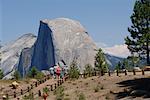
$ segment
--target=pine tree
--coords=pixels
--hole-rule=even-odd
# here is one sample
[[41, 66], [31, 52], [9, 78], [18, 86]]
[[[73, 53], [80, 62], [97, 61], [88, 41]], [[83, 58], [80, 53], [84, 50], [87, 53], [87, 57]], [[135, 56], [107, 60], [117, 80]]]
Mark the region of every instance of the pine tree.
[[100, 70], [98, 71], [107, 72], [108, 71], [108, 67], [107, 63], [105, 59], [104, 53], [103, 53], [102, 49], [98, 49], [98, 51], [95, 57], [95, 67], [96, 67]]
[[125, 38], [125, 42], [128, 46], [128, 48], [134, 56], [134, 54], [135, 54], [139, 56], [139, 57], [143, 57], [147, 59], [147, 63], [149, 66], [150, 62], [150, 57], [149, 59], [150, 53], [149, 55], [150, 51], [150, 1], [148, 0], [137, 0], [135, 3], [133, 11], [133, 14], [131, 16], [131, 20], [132, 24], [131, 27], [128, 28], [129, 33], [130, 31], [130, 36], [128, 36]]
[[78, 79], [79, 77], [80, 72], [77, 65], [76, 59], [73, 59], [73, 60], [70, 66], [69, 73], [68, 71], [69, 78], [74, 79]]

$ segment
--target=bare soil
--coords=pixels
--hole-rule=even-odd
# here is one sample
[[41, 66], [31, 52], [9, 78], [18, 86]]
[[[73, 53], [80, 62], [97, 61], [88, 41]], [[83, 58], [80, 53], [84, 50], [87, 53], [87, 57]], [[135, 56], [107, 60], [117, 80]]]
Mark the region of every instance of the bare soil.
[[[75, 81], [69, 80], [62, 84], [63, 88], [64, 86], [64, 99], [62, 100], [79, 100], [80, 93], [81, 94], [83, 94], [85, 96], [86, 100], [144, 100], [150, 100], [150, 94], [149, 96], [150, 90], [150, 72], [145, 72], [145, 75], [142, 75], [142, 72], [137, 72], [136, 75], [132, 75], [134, 74], [131, 72], [127, 74], [129, 75], [124, 76], [126, 75], [123, 73], [118, 76], [115, 74], [111, 74], [111, 76], [108, 76], [108, 74], [105, 75], [100, 77], [99, 76], [95, 76], [86, 78], [80, 78], [77, 80], [73, 80]], [[32, 92], [37, 93], [38, 90], [42, 90], [45, 87], [50, 85], [57, 81], [58, 80], [51, 79], [33, 89]], [[7, 89], [9, 90], [10, 88], [9, 86], [12, 81], [0, 81], [0, 87], [4, 87], [3, 91]], [[25, 88], [33, 82], [33, 80], [28, 83], [24, 81], [20, 81], [20, 86], [21, 88]], [[48, 95], [49, 95], [47, 99], [48, 100], [56, 100], [56, 95], [54, 95], [53, 91], [50, 91]], [[139, 93], [132, 94], [132, 92], [136, 92], [136, 90], [144, 91], [144, 93], [138, 94]], [[43, 100], [43, 98], [36, 95], [35, 98], [35, 100]], [[10, 99], [13, 100], [18, 100], [16, 99]]]

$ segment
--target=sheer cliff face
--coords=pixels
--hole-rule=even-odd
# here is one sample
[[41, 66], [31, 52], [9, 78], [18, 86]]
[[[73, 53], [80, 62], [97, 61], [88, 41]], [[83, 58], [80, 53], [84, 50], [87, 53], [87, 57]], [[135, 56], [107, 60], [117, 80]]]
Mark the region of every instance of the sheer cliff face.
[[54, 48], [52, 36], [52, 32], [51, 30], [45, 22], [44, 24], [41, 20], [40, 24], [38, 36], [36, 43], [34, 44], [34, 48], [33, 55], [31, 61], [31, 67], [35, 66], [37, 69], [41, 70], [45, 70], [52, 66], [54, 66], [55, 62], [55, 57]]
[[93, 50], [98, 48], [96, 46], [95, 44], [82, 25], [77, 21], [71, 20], [72, 19], [62, 18], [57, 18], [59, 19], [49, 20], [42, 20], [42, 22], [46, 24], [48, 27], [47, 31], [48, 29], [52, 30], [52, 36], [54, 47], [55, 52], [51, 52], [51, 53], [55, 53], [55, 58], [56, 62], [61, 61], [59, 60], [64, 60], [69, 66], [71, 62], [72, 62], [74, 58], [77, 58], [77, 62], [80, 68], [80, 70], [83, 70], [84, 66], [89, 63], [89, 64], [94, 65], [94, 61], [95, 53], [97, 53]]
[[27, 70], [28, 70], [34, 66], [38, 69], [41, 70], [47, 70], [52, 66], [53, 66], [57, 63], [62, 60], [69, 66], [75, 57], [76, 58], [77, 58], [78, 67], [79, 66], [81, 71], [83, 70], [85, 65], [88, 64], [92, 64], [90, 65], [94, 66], [94, 58], [96, 53], [95, 49], [97, 49], [96, 45], [95, 44], [86, 31], [80, 23], [76, 21], [70, 19], [64, 18], [57, 18], [59, 19], [49, 20], [44, 20], [40, 21], [40, 24], [38, 36], [37, 40], [32, 48], [30, 48], [34, 50], [25, 49], [22, 53], [19, 62], [18, 69], [23, 77]]

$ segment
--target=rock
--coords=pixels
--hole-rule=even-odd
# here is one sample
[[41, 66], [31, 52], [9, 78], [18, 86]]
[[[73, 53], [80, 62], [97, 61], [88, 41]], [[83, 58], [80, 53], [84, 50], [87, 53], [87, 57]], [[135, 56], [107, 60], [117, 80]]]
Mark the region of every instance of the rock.
[[36, 36], [30, 33], [29, 33], [27, 34], [26, 34], [20, 37], [16, 40], [3, 46], [2, 47], [0, 50], [0, 51], [2, 54], [1, 66], [0, 67], [3, 71], [5, 76], [6, 75], [7, 75], [11, 73], [13, 69], [16, 69], [14, 68], [18, 65], [18, 61], [22, 50], [23, 49], [28, 47], [31, 48], [35, 42], [36, 38]]
[[[38, 69], [41, 70], [47, 70], [51, 67], [55, 65], [57, 63], [62, 60], [68, 65], [70, 65], [74, 58], [77, 58], [77, 63], [80, 69], [80, 71], [83, 71], [84, 67], [87, 64], [91, 64], [94, 68], [94, 58], [96, 53], [95, 49], [97, 49], [96, 45], [87, 32], [79, 22], [70, 19], [64, 18], [57, 18], [59, 19], [49, 20], [44, 20], [40, 21], [40, 25], [39, 30], [37, 41], [35, 42], [34, 47], [33, 54], [31, 60], [30, 68], [34, 66]], [[25, 51], [21, 58], [25, 58], [20, 61], [18, 69], [19, 68], [24, 68], [25, 70], [25, 59], [27, 59], [26, 52], [28, 51]], [[22, 73], [22, 69], [20, 72]]]

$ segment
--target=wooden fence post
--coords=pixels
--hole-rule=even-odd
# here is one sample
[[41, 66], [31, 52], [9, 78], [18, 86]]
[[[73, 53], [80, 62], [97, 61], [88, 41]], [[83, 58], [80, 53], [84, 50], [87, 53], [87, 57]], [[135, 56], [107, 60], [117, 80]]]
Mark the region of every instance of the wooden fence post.
[[142, 75], [145, 75], [143, 68], [142, 70]]
[[21, 95], [23, 95], [23, 90], [21, 88]]
[[53, 85], [49, 85], [51, 86], [51, 91], [53, 91]]
[[39, 98], [41, 95], [41, 91], [39, 89], [38, 94]]
[[27, 88], [28, 93], [30, 90], [29, 85]]
[[16, 98], [16, 92], [14, 90], [14, 98]]
[[59, 79], [57, 82], [57, 86], [59, 86]]
[[125, 75], [127, 75], [127, 70], [125, 70]]
[[119, 71], [117, 69], [117, 76], [119, 76]]
[[8, 92], [6, 95], [6, 98], [9, 98]]
[[109, 76], [111, 76], [110, 71], [108, 71]]
[[57, 84], [55, 82], [55, 90], [57, 88]]
[[133, 75], [136, 75], [136, 73], [134, 69], [133, 70]]
[[33, 89], [33, 85], [31, 83], [31, 89]]
[[37, 81], [35, 84], [35, 87], [39, 86], [38, 85]]
[[96, 75], [96, 70], [94, 73], [95, 77]]
[[85, 77], [85, 73], [83, 73], [84, 79]]

